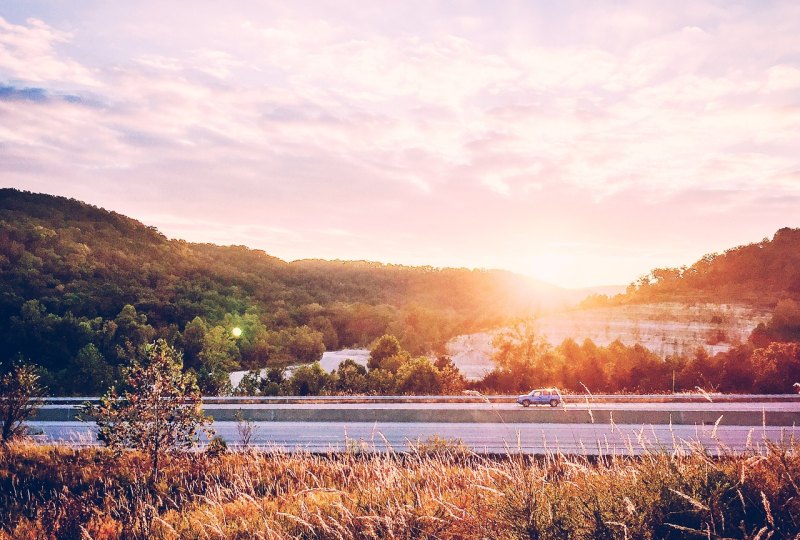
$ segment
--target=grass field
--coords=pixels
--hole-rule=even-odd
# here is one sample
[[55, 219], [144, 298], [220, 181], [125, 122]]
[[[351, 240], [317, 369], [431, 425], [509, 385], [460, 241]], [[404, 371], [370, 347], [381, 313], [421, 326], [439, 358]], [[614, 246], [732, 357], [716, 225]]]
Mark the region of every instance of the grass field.
[[354, 452], [323, 455], [243, 452], [214, 455], [195, 453], [173, 455], [157, 482], [149, 482], [145, 457], [130, 451], [118, 456], [106, 450], [18, 444], [0, 452], [0, 539], [76, 538], [91, 539], [142, 538], [244, 539], [249, 538], [504, 538], [798, 538], [800, 533], [800, 457], [795, 446], [771, 447], [763, 454], [708, 457], [701, 448], [689, 455], [652, 454], [641, 457], [590, 460], [559, 455], [536, 458], [516, 456], [475, 456], [457, 444], [433, 439], [417, 446], [410, 454], [379, 455]]

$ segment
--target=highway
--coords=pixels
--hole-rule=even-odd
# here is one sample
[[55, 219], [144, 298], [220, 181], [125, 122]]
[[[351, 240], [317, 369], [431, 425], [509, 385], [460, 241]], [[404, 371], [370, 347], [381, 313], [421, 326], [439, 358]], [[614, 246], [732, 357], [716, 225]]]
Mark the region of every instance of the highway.
[[[289, 403], [250, 403], [232, 400], [204, 404], [204, 411], [218, 422], [234, 421], [239, 414], [252, 422], [301, 422], [346, 423], [481, 424], [586, 424], [655, 425], [701, 425], [716, 424], [724, 426], [789, 426], [800, 425], [800, 402], [707, 402], [679, 403], [670, 402], [618, 403], [568, 403], [559, 407], [541, 406], [524, 407], [511, 403], [395, 402], [391, 403], [377, 402], [358, 403], [346, 402], [316, 403], [303, 402]], [[77, 410], [74, 403], [44, 405], [37, 415], [36, 420], [47, 422], [61, 422], [75, 420]]]
[[[709, 401], [696, 397], [687, 403], [685, 396], [620, 396], [616, 403], [610, 395], [598, 400], [573, 398], [558, 407], [536, 406], [526, 408], [510, 402], [510, 397], [494, 397], [501, 400], [455, 401], [462, 398], [429, 397], [215, 398], [204, 400], [203, 410], [214, 419], [211, 428], [234, 448], [242, 443], [235, 420], [239, 414], [255, 427], [251, 445], [261, 449], [320, 452], [351, 450], [376, 452], [409, 451], [418, 443], [434, 439], [457, 441], [475, 452], [543, 454], [553, 452], [587, 455], [629, 455], [652, 451], [688, 451], [699, 444], [711, 453], [761, 451], [767, 443], [786, 443], [794, 440], [800, 421], [800, 401], [797, 396], [726, 396], [720, 401]], [[83, 446], [97, 444], [94, 424], [75, 421], [76, 406], [85, 398], [56, 398], [47, 402], [30, 425], [38, 440]]]
[[[543, 454], [551, 452], [586, 455], [637, 455], [647, 451], [689, 451], [699, 442], [709, 453], [762, 451], [766, 442], [785, 443], [800, 435], [793, 426], [631, 425], [578, 423], [522, 424], [487, 423], [339, 422], [255, 422], [251, 445], [268, 450], [321, 452], [350, 450], [365, 451], [409, 451], [415, 443], [437, 437], [460, 442], [478, 453], [510, 453]], [[42, 442], [61, 442], [80, 446], [96, 444], [94, 424], [78, 422], [30, 422], [32, 430]], [[241, 443], [236, 422], [213, 422], [211, 427], [234, 448]]]
[[532, 405], [527, 409], [515, 403], [341, 403], [307, 404], [303, 403], [277, 404], [218, 403], [205, 405], [206, 409], [215, 410], [287, 409], [308, 410], [320, 409], [331, 410], [362, 410], [366, 409], [383, 410], [433, 410], [446, 411], [465, 410], [488, 411], [518, 411], [522, 412], [576, 410], [582, 411], [593, 410], [630, 411], [738, 411], [760, 412], [765, 411], [800, 412], [800, 402], [720, 402], [673, 403], [669, 402], [645, 403], [633, 403], [584, 402], [580, 403], [569, 403], [556, 407], [545, 405]]

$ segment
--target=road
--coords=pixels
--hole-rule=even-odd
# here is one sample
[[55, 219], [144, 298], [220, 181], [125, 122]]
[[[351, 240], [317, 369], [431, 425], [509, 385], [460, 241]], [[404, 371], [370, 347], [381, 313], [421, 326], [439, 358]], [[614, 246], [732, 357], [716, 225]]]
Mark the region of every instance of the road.
[[660, 411], [739, 411], [760, 412], [764, 411], [787, 412], [800, 412], [800, 402], [724, 402], [670, 403], [659, 403], [569, 403], [553, 408], [548, 405], [533, 405], [527, 409], [516, 403], [359, 403], [289, 404], [258, 404], [218, 403], [206, 405], [210, 409], [244, 409], [283, 409], [312, 410], [316, 409], [335, 410], [363, 410], [367, 409], [382, 410], [428, 410], [457, 411], [466, 410], [489, 411], [525, 411], [546, 410], [557, 411], [566, 409], [585, 411], [589, 410]]
[[[542, 454], [550, 452], [589, 455], [628, 455], [651, 451], [681, 449], [687, 451], [700, 442], [711, 454], [731, 450], [739, 452], [762, 450], [766, 442], [788, 442], [798, 435], [794, 427], [768, 426], [721, 426], [655, 425], [573, 424], [434, 423], [296, 422], [255, 422], [252, 444], [263, 449], [316, 452], [350, 450], [379, 451], [407, 451], [413, 443], [437, 437], [460, 442], [477, 452]], [[76, 422], [30, 422], [33, 432], [42, 432], [37, 438], [43, 441], [54, 441], [82, 445], [95, 444], [94, 425]], [[212, 428], [232, 446], [236, 446], [240, 441], [236, 422], [214, 422]]]

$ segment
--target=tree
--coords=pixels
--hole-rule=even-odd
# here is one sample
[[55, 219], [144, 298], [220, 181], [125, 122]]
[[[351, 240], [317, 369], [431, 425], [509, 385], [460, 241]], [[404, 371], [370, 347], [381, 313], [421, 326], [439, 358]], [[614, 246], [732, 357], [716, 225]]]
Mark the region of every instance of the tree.
[[394, 374], [384, 369], [372, 369], [368, 372], [367, 379], [367, 389], [369, 394], [374, 395], [393, 395], [396, 391], [396, 380]]
[[495, 378], [504, 385], [502, 391], [517, 391], [555, 383], [552, 371], [555, 361], [555, 355], [551, 346], [546, 342], [544, 338], [536, 333], [534, 325], [528, 322], [519, 322], [506, 330], [496, 335], [492, 342], [495, 352], [493, 358], [497, 365]]
[[416, 357], [401, 365], [397, 372], [397, 388], [402, 393], [415, 395], [438, 394], [440, 391], [440, 371], [425, 357]]
[[26, 431], [25, 420], [31, 416], [41, 404], [41, 398], [45, 391], [38, 383], [39, 378], [34, 367], [29, 365], [21, 365], [16, 363], [11, 365], [10, 369], [1, 371], [0, 380], [0, 420], [2, 420], [2, 430], [0, 434], [0, 442], [5, 444], [13, 439], [24, 435]]
[[80, 381], [80, 386], [86, 393], [86, 395], [96, 395], [107, 390], [114, 381], [115, 375], [114, 367], [107, 363], [103, 356], [94, 344], [90, 343], [82, 348], [78, 353], [73, 363], [76, 370], [74, 374], [76, 380]]
[[754, 390], [759, 393], [787, 393], [791, 391], [793, 383], [800, 381], [800, 343], [772, 343], [767, 348], [757, 349], [753, 352], [751, 359], [754, 375]]
[[367, 371], [365, 367], [357, 363], [351, 359], [347, 359], [340, 363], [335, 373], [335, 382], [334, 386], [336, 391], [343, 394], [361, 394], [367, 392]]
[[121, 396], [113, 386], [101, 399], [99, 405], [85, 405], [84, 413], [94, 418], [99, 428], [98, 437], [104, 444], [117, 450], [132, 448], [144, 451], [151, 460], [151, 482], [158, 478], [160, 460], [167, 454], [195, 446], [198, 441], [198, 429], [211, 422], [201, 411], [201, 395], [194, 377], [191, 373], [183, 373], [181, 353], [172, 348], [165, 340], [160, 339], [145, 347], [144, 361], [134, 361], [130, 367], [123, 369], [122, 378], [126, 388]]
[[434, 365], [440, 373], [440, 393], [447, 395], [454, 395], [461, 394], [466, 386], [466, 379], [450, 357], [445, 355], [441, 355], [435, 360]]
[[293, 374], [285, 383], [288, 395], [303, 396], [316, 395], [320, 395], [328, 384], [331, 376], [323, 370], [318, 362], [312, 363], [314, 364], [301, 366], [294, 370]]
[[227, 372], [235, 370], [239, 367], [238, 359], [239, 357], [239, 350], [235, 340], [230, 331], [223, 326], [219, 325], [212, 328], [205, 333], [203, 340], [203, 347], [199, 356], [201, 361], [201, 365], [212, 372], [220, 371]]
[[[408, 359], [409, 355], [401, 346], [396, 337], [388, 334], [382, 336], [376, 341], [371, 350], [368, 362], [369, 369], [388, 369], [395, 372], [404, 359]], [[391, 363], [386, 361], [392, 359]], [[390, 366], [383, 364], [392, 364]]]

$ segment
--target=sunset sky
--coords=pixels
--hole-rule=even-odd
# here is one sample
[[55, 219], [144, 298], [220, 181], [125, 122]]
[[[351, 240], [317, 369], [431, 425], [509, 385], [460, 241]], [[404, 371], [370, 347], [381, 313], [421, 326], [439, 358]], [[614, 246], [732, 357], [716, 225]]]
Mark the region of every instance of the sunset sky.
[[282, 258], [365, 259], [397, 263], [510, 269], [568, 287], [629, 283], [654, 267], [690, 264], [705, 253], [759, 240], [784, 226], [800, 227], [800, 1], [716, 2], [514, 2], [452, 1], [354, 2], [5, 0], [0, 5], [0, 185], [69, 196], [134, 217], [176, 239], [252, 246]]

